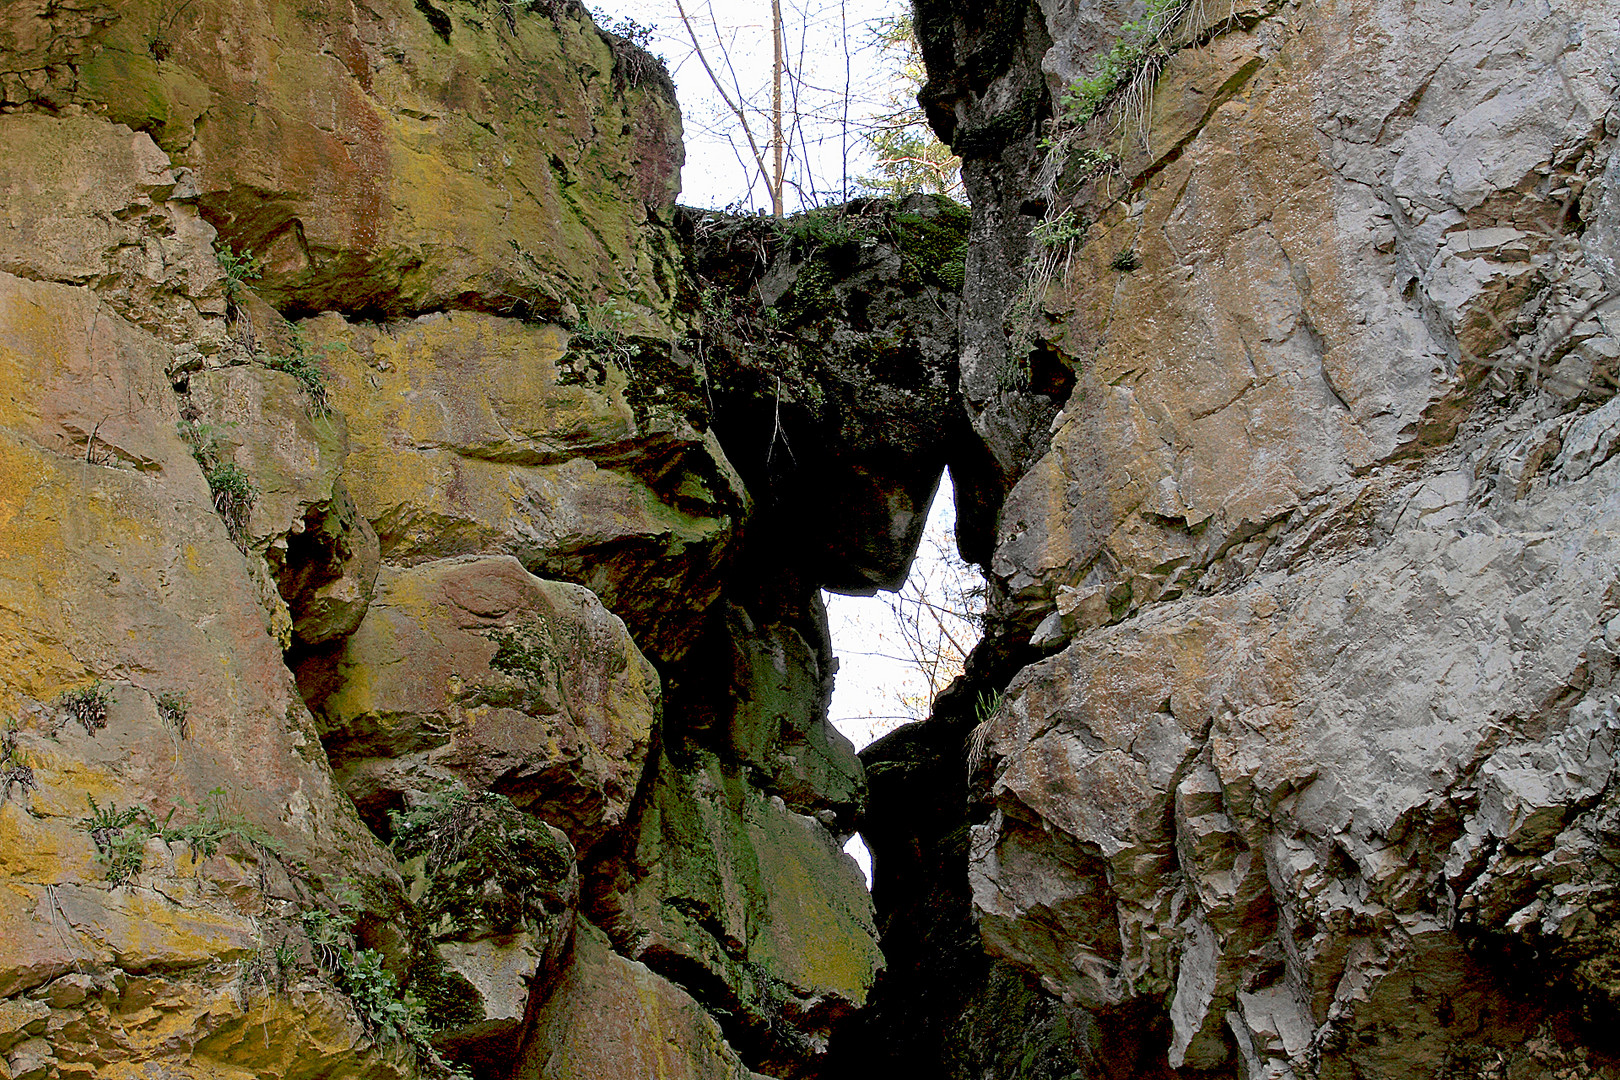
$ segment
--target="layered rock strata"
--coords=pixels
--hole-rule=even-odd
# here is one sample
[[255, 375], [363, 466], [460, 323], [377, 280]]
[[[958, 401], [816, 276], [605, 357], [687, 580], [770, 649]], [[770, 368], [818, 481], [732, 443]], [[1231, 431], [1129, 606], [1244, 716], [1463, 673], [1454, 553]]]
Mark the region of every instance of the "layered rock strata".
[[[739, 262], [721, 232], [689, 267], [674, 206], [681, 152], [678, 112], [661, 64], [565, 2], [153, 2], [7, 4], [0, 26], [0, 486], [0, 1076], [729, 1077], [818, 1075], [834, 1032], [864, 1007], [881, 964], [868, 894], [841, 846], [865, 808], [866, 780], [851, 747], [825, 722], [834, 662], [817, 589], [870, 588], [903, 577], [953, 429], [955, 302], [965, 221], [943, 202], [859, 207], [862, 232], [835, 260], [779, 226], [723, 310], [706, 302], [706, 260]], [[870, 512], [802, 546], [789, 510], [822, 480], [821, 461], [841, 462], [836, 496], [876, 500]], [[762, 373], [788, 352], [804, 359], [776, 434], [808, 463], [784, 473], [756, 418], [784, 398]], [[823, 382], [840, 397], [802, 405]], [[840, 406], [865, 401], [854, 427]]]

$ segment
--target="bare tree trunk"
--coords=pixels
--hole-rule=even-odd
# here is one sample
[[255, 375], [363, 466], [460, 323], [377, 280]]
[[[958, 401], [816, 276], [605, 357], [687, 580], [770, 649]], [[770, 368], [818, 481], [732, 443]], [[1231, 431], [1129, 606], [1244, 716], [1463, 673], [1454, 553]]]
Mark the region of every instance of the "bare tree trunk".
[[783, 197], [784, 163], [783, 107], [782, 90], [784, 62], [783, 29], [780, 0], [772, 0], [772, 27], [774, 52], [772, 118], [772, 140], [774, 155], [774, 175], [771, 182], [771, 191], [774, 216], [781, 219], [784, 215]]

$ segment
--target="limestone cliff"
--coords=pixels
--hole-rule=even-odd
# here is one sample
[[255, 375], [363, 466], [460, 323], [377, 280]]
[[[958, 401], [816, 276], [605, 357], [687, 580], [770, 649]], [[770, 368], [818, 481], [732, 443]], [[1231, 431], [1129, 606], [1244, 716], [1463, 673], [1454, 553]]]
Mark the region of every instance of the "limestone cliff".
[[962, 316], [961, 392], [995, 466], [973, 479], [968, 544], [992, 573], [991, 635], [935, 718], [868, 751], [877, 897], [890, 968], [849, 1060], [852, 1071], [926, 1059], [936, 1076], [1555, 1077], [1617, 1076], [1614, 793], [1620, 489], [1616, 251], [1617, 8], [1605, 2], [1510, 6], [1363, 2], [1189, 4], [919, 3], [918, 28], [931, 76], [921, 96], [939, 133], [964, 155], [974, 215]]

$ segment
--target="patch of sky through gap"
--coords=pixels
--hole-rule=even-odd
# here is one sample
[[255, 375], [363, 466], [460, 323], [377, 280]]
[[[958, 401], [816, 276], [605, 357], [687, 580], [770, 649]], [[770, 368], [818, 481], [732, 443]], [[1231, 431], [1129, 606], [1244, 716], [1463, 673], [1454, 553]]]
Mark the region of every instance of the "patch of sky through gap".
[[[954, 492], [948, 472], [941, 482], [930, 507], [924, 535], [906, 583], [898, 593], [880, 593], [872, 597], [851, 597], [823, 591], [834, 653], [839, 661], [829, 713], [830, 722], [860, 750], [902, 725], [927, 718], [934, 694], [960, 673], [963, 660], [983, 633], [977, 617], [983, 610], [983, 576], [956, 554]], [[843, 848], [857, 863], [871, 886], [871, 858], [858, 833]]]

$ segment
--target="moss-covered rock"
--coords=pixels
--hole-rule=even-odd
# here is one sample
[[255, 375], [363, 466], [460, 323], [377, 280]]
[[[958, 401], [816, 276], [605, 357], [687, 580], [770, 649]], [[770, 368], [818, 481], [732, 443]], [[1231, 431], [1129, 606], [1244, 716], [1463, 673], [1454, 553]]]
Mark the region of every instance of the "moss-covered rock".
[[[534, 578], [509, 556], [442, 560], [405, 570], [384, 569], [364, 623], [334, 651], [307, 656], [298, 673], [314, 705], [337, 776], [370, 820], [381, 829], [388, 811], [402, 808], [409, 793], [436, 790], [452, 780], [474, 791], [495, 790], [560, 826], [576, 846], [586, 849], [624, 822], [659, 713], [661, 693], [658, 674], [634, 647], [622, 623], [580, 586]], [[497, 662], [504, 648], [512, 662]]]
[[872, 921], [871, 902], [857, 868], [817, 820], [792, 813], [778, 799], [768, 798], [711, 753], [699, 751], [680, 761], [661, 756], [634, 850], [638, 880], [629, 894], [624, 924], [616, 930], [633, 956], [691, 987], [705, 1003], [725, 1017], [728, 1036], [763, 1069], [797, 1072], [824, 1050], [829, 1029], [863, 1003], [883, 962]]
[[940, 196], [913, 196], [901, 201], [863, 200], [790, 218], [785, 224], [712, 214], [692, 219], [692, 307], [702, 329], [693, 350], [703, 355], [716, 433], [761, 506], [762, 528], [779, 538], [791, 560], [824, 587], [857, 592], [899, 587], [921, 534], [927, 506], [945, 464], [965, 453], [963, 410], [955, 390], [956, 316], [965, 248], [965, 209]]
[[470, 1062], [508, 1061], [515, 1051], [531, 995], [543, 995], [560, 971], [572, 939], [580, 881], [572, 846], [561, 831], [518, 809], [503, 795], [448, 790], [414, 797], [412, 808], [393, 817], [393, 849], [400, 858], [421, 939], [409, 972], [408, 986], [426, 1004], [438, 1046]]
[[663, 322], [673, 300], [674, 254], [667, 229], [682, 160], [679, 119], [672, 92], [656, 61], [622, 40], [600, 33], [578, 4], [489, 4], [460, 0], [431, 4], [392, 0], [356, 7], [338, 0], [211, 0], [205, 3], [133, 0], [103, 7], [69, 35], [50, 4], [6, 12], [0, 33], [18, 42], [53, 39], [41, 59], [59, 73], [32, 95], [46, 101], [82, 103], [151, 136], [197, 179], [203, 212], [235, 250], [252, 249], [267, 261], [262, 291], [279, 308], [410, 314], [451, 306], [552, 315], [611, 294], [634, 306], [650, 327]]
[[609, 359], [596, 375], [581, 344], [592, 336], [554, 324], [458, 312], [380, 326], [324, 315], [303, 323], [307, 353], [318, 358], [333, 409], [347, 418], [350, 450], [343, 478], [356, 503], [378, 532], [384, 561], [406, 565], [449, 556], [510, 553], [535, 574], [585, 584], [630, 625], [639, 645], [659, 658], [674, 658], [689, 645], [701, 613], [719, 593], [719, 575], [747, 506], [747, 497], [714, 437], [688, 422], [689, 399], [675, 386], [665, 395], [649, 389], [658, 376], [644, 350]]

